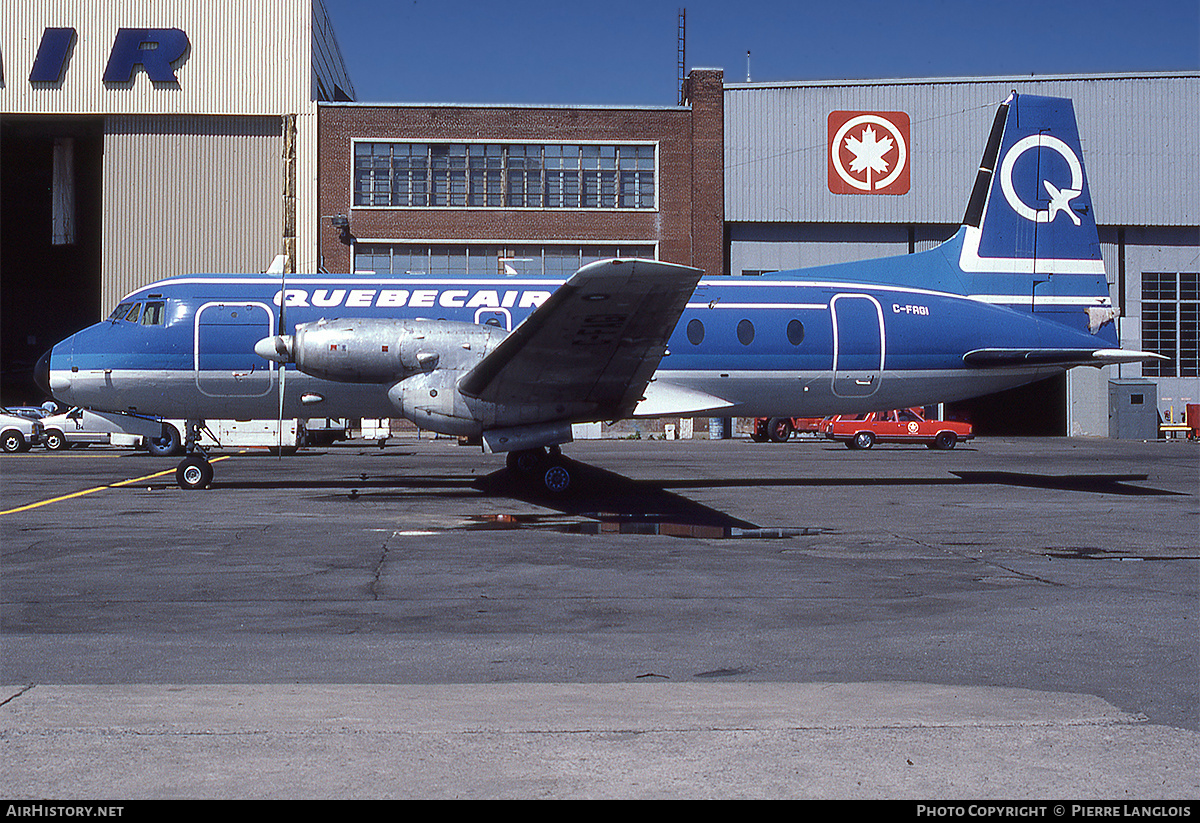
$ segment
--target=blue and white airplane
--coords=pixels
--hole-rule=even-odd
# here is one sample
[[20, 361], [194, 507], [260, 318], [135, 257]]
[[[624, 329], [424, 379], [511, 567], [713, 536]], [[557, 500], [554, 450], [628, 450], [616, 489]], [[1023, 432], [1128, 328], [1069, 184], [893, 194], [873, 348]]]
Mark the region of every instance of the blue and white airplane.
[[332, 275], [190, 275], [155, 282], [126, 296], [109, 318], [57, 344], [38, 364], [39, 379], [56, 400], [88, 408], [188, 420], [190, 453], [176, 471], [181, 487], [199, 488], [211, 482], [212, 468], [193, 443], [205, 418], [405, 417], [427, 431], [480, 437], [486, 451], [508, 453], [510, 467], [534, 471], [551, 490], [570, 486], [569, 464], [557, 458], [559, 445], [571, 441], [571, 424], [646, 416], [822, 416], [966, 399], [1031, 382], [1077, 365], [1099, 366], [1159, 357], [1120, 349], [1071, 100], [1013, 94], [999, 107], [961, 228], [936, 249], [904, 256], [743, 278], [703, 277], [697, 269], [649, 260], [604, 260], [586, 265], [567, 280], [535, 277], [451, 278]]

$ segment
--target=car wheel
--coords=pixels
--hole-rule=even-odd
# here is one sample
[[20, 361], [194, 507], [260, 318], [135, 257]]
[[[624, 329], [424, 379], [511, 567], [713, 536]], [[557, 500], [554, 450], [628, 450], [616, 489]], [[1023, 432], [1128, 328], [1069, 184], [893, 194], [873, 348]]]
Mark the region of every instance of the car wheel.
[[768, 435], [771, 441], [778, 443], [786, 442], [792, 434], [792, 427], [790, 421], [786, 418], [772, 418], [768, 424]]
[[936, 449], [949, 450], [954, 448], [957, 442], [957, 437], [955, 433], [950, 431], [939, 432], [936, 437], [935, 442]]
[[870, 432], [857, 432], [850, 442], [853, 448], [862, 449], [869, 449], [874, 445], [875, 439], [874, 435]]
[[5, 431], [0, 439], [0, 446], [6, 452], [11, 453], [23, 451], [25, 448], [25, 438], [21, 432], [14, 430]]
[[69, 444], [62, 432], [55, 430], [50, 430], [45, 433], [44, 442], [46, 449], [53, 451], [61, 451], [69, 448]]
[[158, 438], [147, 438], [146, 443], [147, 450], [151, 456], [171, 456], [182, 452], [182, 444], [180, 434], [174, 426], [164, 423], [162, 436]]

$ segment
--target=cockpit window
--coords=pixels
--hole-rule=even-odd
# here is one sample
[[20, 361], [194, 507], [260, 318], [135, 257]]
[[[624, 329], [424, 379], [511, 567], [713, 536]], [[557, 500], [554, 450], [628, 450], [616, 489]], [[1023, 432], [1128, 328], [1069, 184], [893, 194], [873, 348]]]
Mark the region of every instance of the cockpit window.
[[129, 303], [120, 303], [109, 316], [109, 320], [122, 320], [130, 310], [133, 304]]
[[164, 322], [165, 308], [165, 303], [158, 301], [146, 302], [144, 311], [141, 318], [142, 325], [162, 325]]
[[137, 323], [141, 313], [142, 305], [143, 304], [137, 303], [129, 310], [124, 319], [127, 321]]

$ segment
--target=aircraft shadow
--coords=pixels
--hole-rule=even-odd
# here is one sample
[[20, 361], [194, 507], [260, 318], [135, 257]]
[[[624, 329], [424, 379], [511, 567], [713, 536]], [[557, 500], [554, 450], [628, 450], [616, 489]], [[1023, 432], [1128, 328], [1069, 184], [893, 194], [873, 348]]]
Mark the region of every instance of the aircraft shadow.
[[571, 489], [562, 494], [550, 493], [534, 479], [503, 468], [476, 480], [471, 484], [484, 494], [505, 496], [559, 511], [564, 514], [585, 517], [616, 525], [618, 530], [632, 531], [642, 524], [648, 528], [664, 524], [713, 529], [720, 531], [756, 529], [755, 525], [666, 490], [664, 482], [631, 479], [610, 471], [568, 459], [563, 459], [573, 475]]

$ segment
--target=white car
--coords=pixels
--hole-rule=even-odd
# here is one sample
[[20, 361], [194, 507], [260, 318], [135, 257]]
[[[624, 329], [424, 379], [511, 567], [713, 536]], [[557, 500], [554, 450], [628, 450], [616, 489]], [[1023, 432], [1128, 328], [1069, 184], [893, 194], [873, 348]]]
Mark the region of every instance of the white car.
[[66, 449], [74, 445], [106, 444], [129, 447], [142, 447], [163, 436], [163, 426], [159, 421], [127, 414], [95, 412], [76, 407], [62, 414], [52, 415], [41, 420], [46, 448], [54, 451]]
[[27, 451], [31, 446], [41, 442], [43, 429], [40, 422], [23, 416], [0, 413], [0, 448], [9, 453]]

